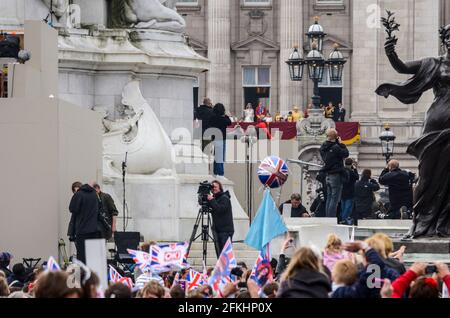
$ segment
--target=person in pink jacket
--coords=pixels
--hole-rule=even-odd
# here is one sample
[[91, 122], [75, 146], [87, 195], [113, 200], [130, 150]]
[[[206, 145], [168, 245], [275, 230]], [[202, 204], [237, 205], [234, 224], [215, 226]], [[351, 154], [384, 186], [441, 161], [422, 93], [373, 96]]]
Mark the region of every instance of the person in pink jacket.
[[335, 234], [329, 234], [327, 240], [327, 244], [323, 253], [323, 262], [326, 267], [332, 272], [335, 264], [341, 260], [352, 260], [352, 255], [346, 251], [343, 250], [342, 246], [342, 242], [339, 237]]

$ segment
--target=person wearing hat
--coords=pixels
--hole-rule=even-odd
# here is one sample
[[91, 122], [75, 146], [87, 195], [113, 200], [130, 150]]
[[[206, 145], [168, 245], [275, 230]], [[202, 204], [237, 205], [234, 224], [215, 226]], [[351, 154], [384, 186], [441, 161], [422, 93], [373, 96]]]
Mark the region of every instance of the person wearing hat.
[[5, 273], [6, 277], [10, 277], [8, 276], [12, 275], [12, 271], [9, 268], [12, 257], [13, 258], [12, 254], [11, 254], [7, 252], [1, 252], [0, 255], [0, 271], [2, 271]]
[[293, 122], [297, 122], [303, 119], [304, 117], [304, 116], [303, 112], [299, 110], [299, 107], [295, 106], [293, 108], [292, 114]]

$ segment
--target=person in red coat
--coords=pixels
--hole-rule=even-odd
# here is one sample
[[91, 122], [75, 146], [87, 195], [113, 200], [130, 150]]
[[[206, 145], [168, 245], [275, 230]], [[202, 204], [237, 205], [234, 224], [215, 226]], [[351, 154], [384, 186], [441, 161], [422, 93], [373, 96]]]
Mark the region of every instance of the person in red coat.
[[[392, 294], [392, 298], [402, 298], [406, 291], [413, 281], [416, 283], [411, 288], [408, 298], [439, 298], [439, 283], [433, 278], [424, 276], [426, 273], [427, 263], [414, 263], [409, 270], [392, 283], [393, 292]], [[450, 290], [450, 272], [448, 267], [445, 263], [435, 263], [437, 273], [439, 278], [442, 279], [448, 290]]]
[[263, 104], [262, 102], [259, 102], [258, 107], [257, 105], [256, 112], [257, 122], [261, 122], [266, 117], [267, 113], [267, 109]]

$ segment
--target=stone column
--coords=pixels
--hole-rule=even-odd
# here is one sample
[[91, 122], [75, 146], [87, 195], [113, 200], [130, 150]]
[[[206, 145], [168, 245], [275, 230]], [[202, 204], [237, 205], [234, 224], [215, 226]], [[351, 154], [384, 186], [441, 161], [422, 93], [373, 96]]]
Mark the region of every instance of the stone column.
[[[291, 110], [293, 105], [296, 105], [300, 107], [305, 107], [302, 97], [302, 86], [301, 82], [294, 82], [290, 80], [289, 68], [286, 63], [296, 44], [301, 51], [303, 48], [303, 34], [306, 32], [303, 27], [303, 6], [302, 1], [294, 0], [284, 0], [279, 2], [280, 8], [280, 67], [279, 90], [279, 111], [284, 112]], [[306, 75], [305, 80], [309, 80]]]
[[231, 21], [230, 11], [231, 7], [230, 1], [216, 0], [208, 0], [208, 57], [211, 62], [211, 66], [207, 76], [207, 94], [214, 104], [219, 102], [224, 104], [227, 109], [231, 109], [231, 39], [230, 35]]
[[372, 12], [368, 14], [367, 11], [368, 7], [375, 4], [373, 0], [359, 0], [353, 2], [353, 10], [352, 14], [353, 20], [353, 44], [352, 67], [352, 85], [351, 89], [352, 117], [354, 121], [366, 121], [369, 119], [376, 120], [377, 116], [377, 96], [374, 91], [378, 83], [377, 79], [378, 61], [378, 31], [376, 24], [378, 18], [376, 14]]

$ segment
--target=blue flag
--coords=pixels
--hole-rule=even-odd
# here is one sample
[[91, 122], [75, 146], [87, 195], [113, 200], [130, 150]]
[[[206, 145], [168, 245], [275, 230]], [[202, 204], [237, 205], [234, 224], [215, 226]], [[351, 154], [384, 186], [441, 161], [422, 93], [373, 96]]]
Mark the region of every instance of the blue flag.
[[266, 245], [272, 241], [272, 239], [287, 232], [288, 230], [272, 197], [269, 190], [266, 190], [261, 204], [257, 212], [257, 214], [250, 228], [246, 238], [245, 243], [259, 251], [262, 251]]

